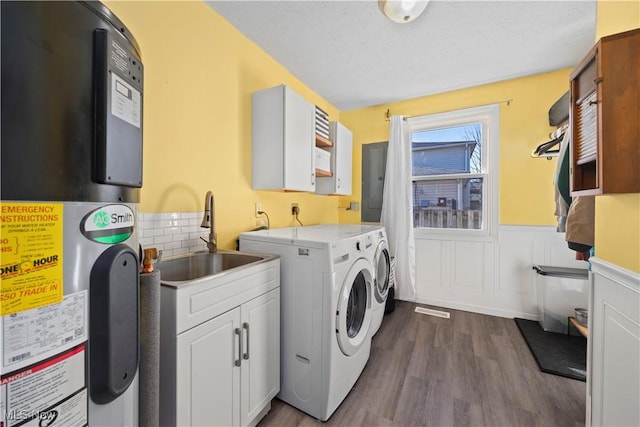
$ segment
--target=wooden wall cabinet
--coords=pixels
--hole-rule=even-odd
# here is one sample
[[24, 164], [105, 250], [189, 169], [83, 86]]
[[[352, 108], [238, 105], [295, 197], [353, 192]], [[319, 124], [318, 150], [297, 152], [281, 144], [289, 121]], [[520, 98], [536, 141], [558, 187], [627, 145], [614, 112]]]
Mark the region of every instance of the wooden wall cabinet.
[[640, 29], [602, 37], [570, 75], [571, 109], [570, 117], [572, 133], [571, 162], [571, 195], [591, 195], [640, 192]]

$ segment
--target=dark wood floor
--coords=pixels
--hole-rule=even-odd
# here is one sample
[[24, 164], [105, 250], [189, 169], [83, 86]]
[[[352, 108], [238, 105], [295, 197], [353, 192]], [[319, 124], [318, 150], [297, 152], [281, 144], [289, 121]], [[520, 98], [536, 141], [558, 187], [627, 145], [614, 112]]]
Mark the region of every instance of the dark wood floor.
[[[514, 321], [509, 319], [447, 309], [451, 314], [450, 320], [413, 312], [417, 304], [398, 301], [394, 312], [385, 316], [384, 323], [374, 338], [369, 362], [350, 394], [325, 424], [329, 426], [550, 426], [583, 426], [585, 419], [585, 383], [540, 372]], [[274, 398], [270, 412], [258, 426], [313, 426], [321, 422]]]

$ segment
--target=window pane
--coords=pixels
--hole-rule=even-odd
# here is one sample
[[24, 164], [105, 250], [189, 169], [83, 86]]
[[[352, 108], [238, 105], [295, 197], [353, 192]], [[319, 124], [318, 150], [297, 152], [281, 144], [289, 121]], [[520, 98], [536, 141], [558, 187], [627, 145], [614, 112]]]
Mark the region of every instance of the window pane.
[[412, 161], [413, 165], [412, 176], [421, 176], [468, 173], [482, 173], [482, 125], [478, 123], [472, 123], [461, 126], [431, 129], [412, 133]]
[[458, 179], [446, 179], [417, 181], [413, 182], [414, 227], [443, 228], [472, 229], [482, 229], [482, 196], [483, 178], [462, 178]]

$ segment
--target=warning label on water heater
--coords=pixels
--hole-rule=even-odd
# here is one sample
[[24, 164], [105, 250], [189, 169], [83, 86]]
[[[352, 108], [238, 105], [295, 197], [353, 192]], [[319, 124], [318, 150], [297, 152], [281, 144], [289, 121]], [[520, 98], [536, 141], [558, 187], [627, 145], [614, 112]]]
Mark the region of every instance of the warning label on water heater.
[[0, 316], [6, 315], [58, 302], [63, 298], [63, 204], [13, 203], [0, 203], [0, 284]]
[[2, 336], [2, 368], [1, 372], [18, 369], [32, 364], [38, 360], [57, 354], [87, 340], [88, 318], [88, 291], [84, 290], [79, 292], [65, 296], [63, 302], [8, 315], [1, 318], [2, 326], [0, 336]]
[[85, 372], [85, 343], [70, 350], [21, 370], [11, 372], [0, 377], [0, 426], [50, 426], [54, 425], [67, 426], [87, 426], [87, 394]]

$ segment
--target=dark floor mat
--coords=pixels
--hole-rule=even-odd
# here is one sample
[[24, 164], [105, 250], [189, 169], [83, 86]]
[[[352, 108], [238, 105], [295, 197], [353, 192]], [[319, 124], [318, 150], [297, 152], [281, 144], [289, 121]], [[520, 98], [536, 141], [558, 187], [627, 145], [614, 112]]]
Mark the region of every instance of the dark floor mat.
[[538, 322], [524, 319], [516, 318], [515, 321], [535, 359], [541, 371], [582, 381], [586, 381], [586, 350], [587, 342], [586, 338], [582, 337], [544, 331]]

